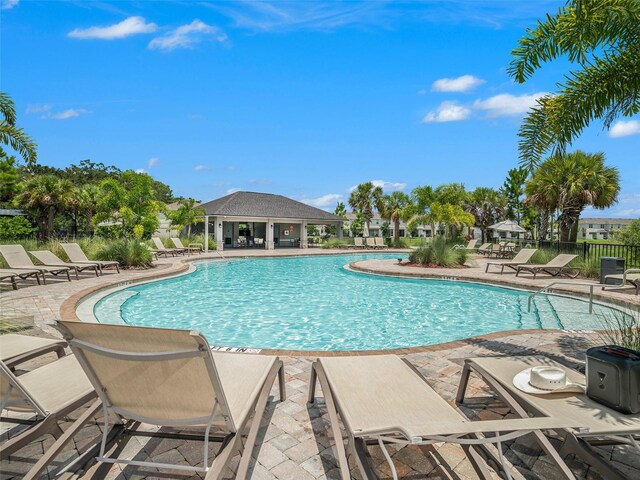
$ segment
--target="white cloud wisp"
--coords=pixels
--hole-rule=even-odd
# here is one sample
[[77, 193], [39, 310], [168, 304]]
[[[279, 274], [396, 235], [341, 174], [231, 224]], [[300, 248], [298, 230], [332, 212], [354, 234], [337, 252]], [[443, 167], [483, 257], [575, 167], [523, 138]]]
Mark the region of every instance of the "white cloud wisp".
[[69, 37], [79, 39], [89, 39], [112, 40], [125, 38], [131, 35], [153, 33], [158, 29], [156, 23], [147, 23], [143, 17], [137, 16], [132, 16], [116, 24], [104, 27], [98, 27], [94, 26], [84, 29], [77, 28], [67, 34]]
[[421, 123], [438, 123], [458, 121], [466, 120], [470, 117], [471, 113], [470, 109], [455, 102], [446, 101], [441, 103], [437, 110], [434, 112], [430, 112], [422, 119]]
[[636, 120], [630, 120], [628, 121], [620, 120], [614, 124], [609, 131], [609, 137], [614, 138], [618, 138], [627, 136], [636, 135], [640, 134], [640, 121]]
[[439, 92], [469, 92], [486, 81], [472, 75], [464, 75], [456, 78], [443, 78], [435, 81], [432, 85], [432, 91]]
[[195, 18], [190, 24], [183, 25], [174, 29], [159, 37], [154, 38], [149, 44], [148, 48], [153, 50], [172, 51], [179, 48], [192, 48], [197, 44], [206, 39], [211, 39], [223, 43], [228, 40], [228, 36], [217, 27], [205, 23]]

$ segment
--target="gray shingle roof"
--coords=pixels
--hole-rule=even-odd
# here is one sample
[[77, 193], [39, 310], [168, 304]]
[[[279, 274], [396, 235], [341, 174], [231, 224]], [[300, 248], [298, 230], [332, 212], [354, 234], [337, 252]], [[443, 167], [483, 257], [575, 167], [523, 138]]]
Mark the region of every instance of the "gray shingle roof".
[[236, 192], [229, 195], [201, 204], [207, 215], [233, 216], [298, 219], [334, 222], [345, 220], [340, 217], [325, 211], [280, 195], [250, 192]]

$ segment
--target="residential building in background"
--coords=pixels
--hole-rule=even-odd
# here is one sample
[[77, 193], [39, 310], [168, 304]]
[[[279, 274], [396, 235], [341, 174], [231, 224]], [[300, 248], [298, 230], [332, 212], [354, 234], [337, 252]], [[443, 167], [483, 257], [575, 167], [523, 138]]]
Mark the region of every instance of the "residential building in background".
[[632, 219], [600, 218], [581, 218], [578, 223], [578, 238], [582, 239], [601, 240], [610, 240], [615, 232], [620, 229], [629, 225]]

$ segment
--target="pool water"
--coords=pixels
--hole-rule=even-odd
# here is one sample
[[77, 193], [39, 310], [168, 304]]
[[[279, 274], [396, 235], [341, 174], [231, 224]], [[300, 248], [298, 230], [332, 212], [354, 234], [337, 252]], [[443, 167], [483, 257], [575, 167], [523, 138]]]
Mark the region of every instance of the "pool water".
[[458, 281], [408, 279], [368, 275], [344, 269], [349, 262], [373, 258], [398, 258], [396, 254], [356, 254], [306, 257], [214, 260], [196, 262], [197, 271], [184, 276], [131, 287], [110, 294], [96, 303], [93, 313], [99, 322], [198, 330], [204, 334], [212, 345], [223, 346], [302, 350], [369, 350], [390, 349], [441, 343], [499, 331], [521, 329], [565, 329], [580, 330], [601, 328], [601, 316], [612, 315], [610, 307], [594, 304], [593, 314], [589, 314], [587, 301], [555, 296], [535, 296], [530, 313], [527, 308], [529, 293], [517, 290]]

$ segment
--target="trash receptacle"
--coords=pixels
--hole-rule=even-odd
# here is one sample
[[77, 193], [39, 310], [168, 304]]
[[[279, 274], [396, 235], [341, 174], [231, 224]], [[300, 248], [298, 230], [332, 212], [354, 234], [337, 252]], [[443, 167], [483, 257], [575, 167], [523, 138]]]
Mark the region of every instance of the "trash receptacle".
[[[625, 270], [625, 258], [619, 257], [600, 257], [600, 284], [606, 284], [605, 279], [607, 275], [623, 274]], [[610, 281], [610, 283], [618, 283], [620, 282]]]

